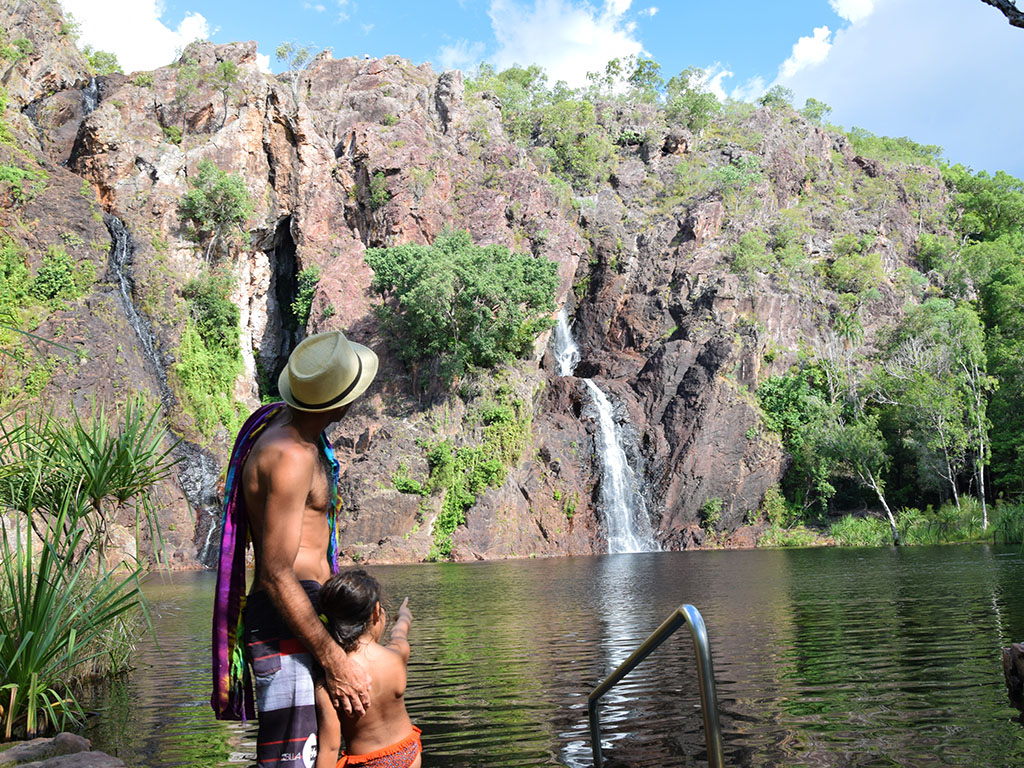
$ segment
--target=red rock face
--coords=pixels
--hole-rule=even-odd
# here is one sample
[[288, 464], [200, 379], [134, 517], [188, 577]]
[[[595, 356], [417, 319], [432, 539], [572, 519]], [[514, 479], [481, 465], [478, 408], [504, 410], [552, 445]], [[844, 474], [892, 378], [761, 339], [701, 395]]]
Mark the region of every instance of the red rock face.
[[[398, 493], [393, 478], [400, 470], [423, 482], [429, 473], [423, 445], [441, 439], [472, 442], [480, 438], [472, 421], [473, 397], [422, 387], [427, 378], [394, 358], [377, 322], [366, 248], [430, 242], [447, 227], [468, 229], [478, 244], [498, 243], [557, 262], [561, 283], [557, 301], [572, 304], [583, 358], [577, 375], [593, 376], [618, 405], [619, 419], [629, 424], [658, 540], [670, 547], [705, 546], [697, 513], [710, 498], [722, 500], [721, 532], [736, 531], [787, 467], [779, 441], [762, 430], [753, 392], [766, 375], [786, 370], [800, 345], [826, 344], [819, 319], [835, 303], [832, 295], [809, 295], [764, 274], [751, 280], [730, 272], [730, 249], [743, 232], [797, 203], [813, 187], [889, 179], [883, 167], [854, 158], [846, 141], [808, 124], [756, 110], [741, 127], [744, 136], [758, 136], [756, 149], [663, 127], [650, 106], [603, 105], [599, 116], [610, 132], [630, 131], [608, 185], [565, 208], [527, 151], [507, 141], [494, 98], [466, 95], [459, 72], [436, 73], [393, 56], [378, 60], [316, 58], [306, 71], [280, 81], [257, 70], [255, 44], [193, 45], [188, 52], [204, 72], [229, 59], [238, 66], [239, 82], [225, 94], [204, 83], [182, 104], [173, 66], [155, 70], [150, 77], [116, 76], [100, 80], [100, 106], [86, 116], [79, 97], [88, 77], [81, 55], [54, 30], [54, 18], [38, 27], [37, 57], [17, 68], [8, 88], [17, 107], [33, 104], [34, 126], [19, 116], [20, 138], [49, 160], [55, 184], [32, 205], [55, 232], [91, 219], [80, 189], [84, 178], [99, 207], [124, 219], [136, 242], [134, 299], [153, 326], [166, 369], [172, 369], [186, 312], [178, 290], [203, 267], [203, 257], [186, 238], [176, 207], [200, 161], [207, 159], [242, 177], [255, 203], [249, 238], [236, 255], [234, 297], [241, 308], [246, 369], [235, 390], [248, 407], [258, 405], [258, 369], [287, 343], [274, 286], [280, 259], [294, 259], [293, 269], [320, 267], [308, 332], [338, 328], [378, 351], [382, 364], [376, 384], [334, 431], [343, 465], [343, 549], [351, 556], [378, 562], [426, 558], [441, 498]], [[600, 479], [588, 395], [577, 379], [559, 377], [541, 339], [535, 359], [504, 375], [531, 415], [530, 441], [500, 487], [484, 492], [452, 539], [455, 559], [600, 552], [604, 547], [596, 504]], [[91, 362], [118, 346], [130, 362], [117, 379], [88, 364], [59, 381], [82, 397], [128, 386], [161, 395], [157, 376], [140, 357], [136, 341], [101, 283], [83, 308], [73, 309]], [[816, 211], [804, 236], [809, 253], [827, 253], [838, 234], [878, 229], [888, 272], [907, 262], [917, 223], [905, 196], [884, 198], [876, 210]], [[677, 167], [697, 157], [711, 170], [756, 157], [758, 171], [743, 212], [731, 193], [710, 189], [664, 203], [680, 177]], [[173, 399], [167, 406], [168, 425], [224, 463], [232, 435], [201, 436]], [[194, 563], [188, 510], [177, 487], [160, 491], [174, 501], [168, 519], [190, 533], [171, 536], [180, 560]], [[890, 285], [866, 325], [868, 345], [875, 327], [900, 310]], [[43, 5], [23, 1], [21, 25], [41, 20]], [[93, 220], [84, 239], [103, 241], [107, 233]], [[183, 126], [180, 145], [169, 140]]]

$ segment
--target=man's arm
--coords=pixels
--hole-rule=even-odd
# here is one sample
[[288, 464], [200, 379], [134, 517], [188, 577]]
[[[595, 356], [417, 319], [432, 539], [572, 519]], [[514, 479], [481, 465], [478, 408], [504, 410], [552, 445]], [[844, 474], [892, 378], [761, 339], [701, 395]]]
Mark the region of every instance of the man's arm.
[[325, 669], [327, 693], [348, 713], [362, 714], [369, 704], [369, 678], [360, 665], [351, 661], [330, 636], [316, 614], [293, 569], [300, 546], [306, 500], [312, 484], [315, 461], [311, 455], [299, 446], [286, 446], [266, 463], [271, 466], [262, 479], [267, 490], [263, 522], [260, 580], [269, 596], [288, 626]]

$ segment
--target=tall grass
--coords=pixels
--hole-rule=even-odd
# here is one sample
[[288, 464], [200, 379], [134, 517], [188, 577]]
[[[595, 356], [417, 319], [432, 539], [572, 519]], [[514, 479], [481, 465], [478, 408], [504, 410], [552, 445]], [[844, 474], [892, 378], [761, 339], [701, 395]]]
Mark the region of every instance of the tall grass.
[[[26, 513], [34, 509], [46, 512], [46, 526], [53, 526], [55, 505], [64, 504], [63, 533], [79, 525], [85, 528], [96, 555], [99, 569], [106, 565], [106, 551], [109, 545], [111, 516], [117, 507], [135, 503], [135, 529], [137, 545], [143, 528], [147, 529], [157, 557], [161, 551], [162, 536], [156, 511], [146, 491], [155, 484], [169, 477], [177, 462], [172, 455], [177, 442], [171, 442], [158, 420], [159, 409], [147, 410], [140, 398], [132, 398], [119, 416], [117, 429], [104, 406], [95, 407], [87, 420], [73, 409], [69, 423], [61, 422], [48, 413], [9, 415], [0, 421], [0, 506]], [[75, 488], [74, 502], [66, 504], [63, 497], [67, 488]], [[38, 520], [34, 520], [37, 535], [42, 535]]]
[[991, 528], [994, 541], [1008, 543], [1024, 543], [1024, 503], [1013, 503], [998, 502], [993, 509], [993, 523]]
[[68, 423], [59, 422], [49, 413], [0, 417], [0, 725], [5, 738], [64, 728], [84, 717], [74, 691], [79, 682], [91, 676], [126, 668], [145, 607], [138, 580], [143, 568], [138, 558], [109, 569], [107, 555], [113, 511], [134, 502], [136, 543], [144, 527], [149, 529], [158, 561], [162, 542], [156, 511], [146, 491], [173, 471], [172, 445], [157, 420], [157, 410], [148, 411], [138, 398], [129, 402], [115, 422], [104, 408], [94, 408], [87, 420], [74, 411]]
[[[50, 729], [63, 729], [82, 720], [84, 713], [74, 693], [75, 683], [94, 671], [96, 659], [107, 652], [98, 642], [107, 632], [123, 626], [126, 619], [145, 606], [138, 581], [141, 569], [93, 572], [86, 555], [92, 547], [82, 526], [73, 527], [58, 543], [47, 539], [36, 545], [30, 526], [20, 519], [12, 526], [4, 528], [0, 548], [0, 592], [4, 593], [0, 609], [0, 664], [3, 737], [32, 736]], [[68, 488], [50, 532], [65, 531], [69, 508], [75, 504], [75, 488]]]

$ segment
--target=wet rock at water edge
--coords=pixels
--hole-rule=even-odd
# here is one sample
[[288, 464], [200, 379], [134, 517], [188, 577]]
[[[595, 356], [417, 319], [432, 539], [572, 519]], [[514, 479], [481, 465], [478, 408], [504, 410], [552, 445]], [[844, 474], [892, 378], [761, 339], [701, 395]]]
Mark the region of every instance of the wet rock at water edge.
[[1002, 647], [1002, 655], [1005, 680], [1011, 704], [1024, 714], [1024, 643], [1013, 643], [1008, 647]]
[[125, 765], [121, 760], [101, 752], [92, 752], [89, 740], [71, 733], [61, 733], [52, 738], [38, 738], [16, 744], [0, 753], [0, 768], [89, 768], [121, 768]]

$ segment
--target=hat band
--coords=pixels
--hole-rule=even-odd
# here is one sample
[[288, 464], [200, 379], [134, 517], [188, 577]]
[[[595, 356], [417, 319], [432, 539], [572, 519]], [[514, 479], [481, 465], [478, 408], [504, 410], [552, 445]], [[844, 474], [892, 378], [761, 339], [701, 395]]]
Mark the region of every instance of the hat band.
[[363, 366], [361, 358], [357, 355], [358, 366], [356, 375], [348, 387], [339, 394], [330, 400], [317, 404], [306, 403], [295, 396], [294, 390], [292, 390], [292, 398], [297, 406], [304, 408], [318, 410], [325, 409], [337, 403], [351, 393], [360, 381]]

